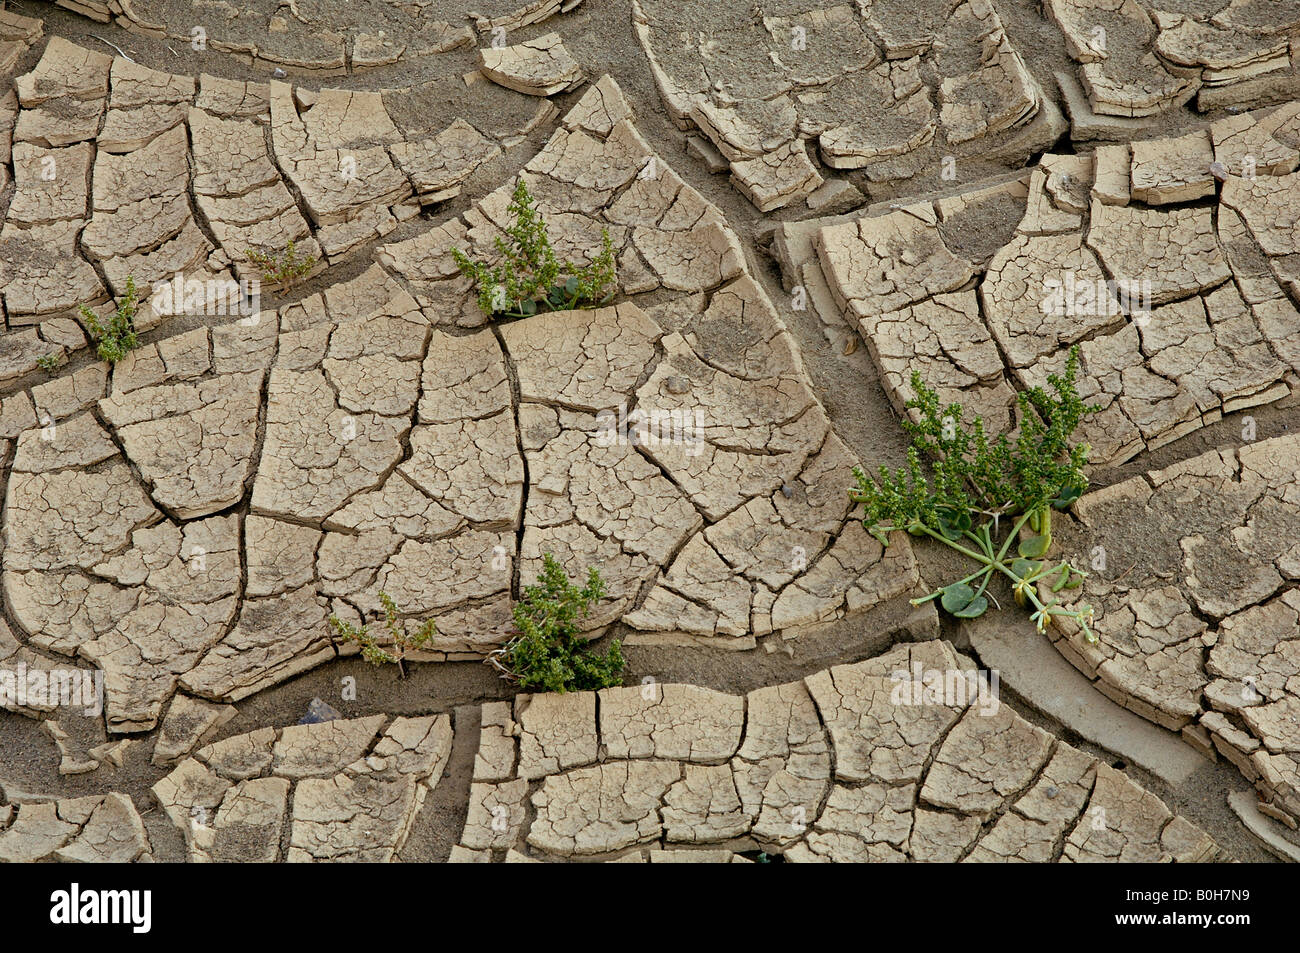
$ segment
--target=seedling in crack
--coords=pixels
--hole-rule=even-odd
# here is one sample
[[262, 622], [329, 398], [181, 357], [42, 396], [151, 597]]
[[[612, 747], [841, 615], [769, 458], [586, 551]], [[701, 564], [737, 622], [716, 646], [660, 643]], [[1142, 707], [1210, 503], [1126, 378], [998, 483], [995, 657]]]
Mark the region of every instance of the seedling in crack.
[[94, 311], [84, 305], [80, 305], [80, 313], [92, 340], [96, 345], [98, 358], [113, 365], [139, 346], [138, 336], [134, 327], [134, 319], [137, 309], [136, 286], [132, 276], [127, 276], [125, 294], [120, 300], [114, 313], [109, 316], [106, 323], [102, 323]]
[[524, 317], [546, 310], [556, 311], [598, 307], [611, 300], [616, 290], [616, 270], [614, 252], [608, 229], [602, 228], [602, 250], [590, 264], [582, 266], [559, 262], [551, 245], [545, 220], [539, 211], [524, 179], [520, 177], [507, 210], [511, 220], [505, 238], [498, 236], [495, 241], [498, 260], [496, 265], [474, 260], [458, 247], [451, 252], [461, 272], [474, 281], [480, 310], [489, 317]]
[[404, 624], [399, 618], [396, 604], [382, 589], [378, 595], [384, 610], [384, 620], [393, 651], [383, 648], [369, 631], [369, 624], [363, 624], [359, 628], [333, 614], [329, 618], [329, 624], [342, 640], [354, 642], [360, 646], [362, 658], [373, 665], [397, 664], [400, 677], [406, 678], [404, 663], [408, 653], [421, 649], [437, 634], [436, 625], [433, 619], [426, 620], [414, 635], [409, 635]]
[[263, 281], [271, 285], [277, 290], [283, 292], [309, 274], [318, 262], [315, 256], [298, 256], [295, 241], [290, 240], [283, 251], [277, 252], [247, 248], [245, 253], [248, 261], [260, 270]]
[[[863, 526], [886, 547], [889, 532], [903, 528], [915, 536], [929, 536], [973, 560], [979, 567], [963, 578], [911, 602], [916, 606], [937, 598], [946, 611], [958, 618], [975, 618], [985, 613], [991, 599], [987, 586], [996, 574], [1010, 579], [1017, 604], [1032, 609], [1031, 619], [1042, 633], [1056, 616], [1072, 618], [1090, 643], [1097, 640], [1090, 627], [1094, 611], [1086, 605], [1072, 611], [1052, 598], [1040, 598], [1038, 583], [1050, 580], [1052, 593], [1077, 588], [1087, 574], [1065, 561], [1054, 564], [1046, 557], [1051, 545], [1052, 509], [1067, 509], [1082, 493], [1088, 482], [1084, 473], [1089, 449], [1086, 444], [1072, 445], [1070, 440], [1082, 417], [1101, 408], [1081, 402], [1075, 384], [1079, 361], [1078, 346], [1071, 349], [1063, 374], [1047, 377], [1052, 394], [1037, 386], [1018, 395], [1022, 424], [1014, 443], [1005, 433], [991, 440], [978, 416], [966, 430], [962, 404], [941, 405], [938, 395], [914, 371], [910, 380], [916, 396], [905, 405], [918, 411], [919, 421], [904, 419], [903, 426], [912, 437], [907, 466], [892, 471], [882, 466], [875, 481], [855, 467], [856, 488], [849, 491], [852, 500], [864, 506]], [[1004, 523], [1009, 528], [1004, 539], [998, 533]]]
[[512, 609], [517, 633], [509, 642], [489, 655], [487, 660], [507, 679], [525, 689], [558, 692], [592, 690], [621, 685], [625, 661], [621, 653], [621, 643], [615, 639], [604, 657], [591, 652], [578, 626], [579, 617], [587, 617], [590, 608], [605, 595], [605, 587], [597, 569], [589, 568], [586, 586], [580, 589], [571, 583], [563, 568], [551, 554], [546, 553], [537, 585], [526, 587], [523, 598]]

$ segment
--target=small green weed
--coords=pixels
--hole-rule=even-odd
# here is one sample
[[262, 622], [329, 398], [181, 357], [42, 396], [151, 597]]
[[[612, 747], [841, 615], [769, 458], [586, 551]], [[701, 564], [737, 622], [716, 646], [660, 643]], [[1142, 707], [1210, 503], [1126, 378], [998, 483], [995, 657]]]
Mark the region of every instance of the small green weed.
[[387, 593], [381, 590], [378, 595], [384, 609], [384, 621], [392, 643], [393, 652], [380, 646], [374, 636], [369, 633], [369, 624], [364, 624], [358, 628], [334, 615], [329, 616], [329, 624], [342, 640], [354, 642], [360, 646], [362, 658], [373, 665], [394, 664], [398, 666], [400, 677], [405, 678], [406, 672], [404, 662], [408, 652], [421, 649], [437, 634], [436, 625], [433, 619], [428, 619], [414, 635], [408, 635], [404, 624], [399, 620], [397, 607]]
[[133, 323], [137, 308], [137, 291], [133, 276], [128, 276], [126, 280], [126, 293], [120, 300], [114, 313], [108, 317], [107, 324], [102, 323], [97, 315], [85, 305], [80, 306], [80, 313], [92, 339], [96, 346], [99, 359], [114, 364], [140, 345]]
[[537, 585], [527, 587], [521, 600], [514, 606], [513, 617], [518, 633], [505, 645], [491, 654], [488, 659], [505, 678], [528, 690], [561, 692], [598, 689], [622, 684], [622, 672], [625, 664], [619, 640], [614, 641], [604, 656], [590, 652], [577, 624], [605, 594], [605, 586], [597, 570], [589, 568], [586, 586], [580, 589], [573, 585], [557, 560], [547, 552]]
[[[962, 404], [941, 405], [938, 395], [914, 371], [911, 381], [916, 397], [906, 405], [919, 411], [919, 421], [903, 420], [903, 426], [912, 437], [907, 466], [892, 471], [882, 466], [875, 481], [855, 467], [856, 488], [849, 491], [852, 500], [864, 506], [863, 526], [885, 546], [889, 532], [903, 528], [915, 536], [928, 535], [978, 563], [977, 571], [912, 603], [917, 605], [938, 598], [944, 609], [958, 618], [976, 618], [989, 608], [988, 584], [996, 573], [1010, 578], [1017, 604], [1032, 606], [1032, 618], [1041, 633], [1055, 616], [1073, 618], [1090, 641], [1097, 640], [1091, 630], [1092, 608], [1068, 610], [1053, 599], [1040, 600], [1037, 582], [1053, 579], [1052, 592], [1079, 587], [1086, 573], [1063, 561], [1053, 566], [1045, 557], [1051, 546], [1051, 510], [1069, 508], [1089, 483], [1084, 473], [1089, 447], [1069, 443], [1082, 417], [1098, 409], [1080, 401], [1075, 384], [1079, 361], [1078, 346], [1071, 349], [1063, 374], [1048, 376], [1051, 394], [1039, 387], [1020, 393], [1021, 425], [1014, 443], [1005, 433], [991, 440], [980, 417], [964, 430]], [[1005, 540], [999, 540], [999, 523], [1005, 517], [1010, 528]], [[1016, 558], [1009, 558], [1010, 546], [1019, 539]], [[1026, 525], [1033, 535], [1018, 539]]]
[[536, 314], [540, 310], [566, 310], [597, 307], [609, 301], [615, 292], [616, 270], [613, 246], [607, 229], [602, 228], [602, 251], [589, 265], [579, 267], [558, 261], [551, 245], [545, 220], [537, 209], [526, 182], [520, 177], [507, 210], [512, 220], [506, 231], [508, 240], [498, 236], [495, 245], [500, 261], [495, 265], [473, 260], [458, 247], [452, 253], [460, 271], [474, 281], [480, 310], [487, 316], [520, 317]]
[[316, 256], [298, 256], [295, 241], [291, 240], [283, 251], [276, 252], [247, 248], [245, 252], [248, 261], [259, 269], [263, 280], [279, 291], [284, 291], [311, 272], [317, 261]]

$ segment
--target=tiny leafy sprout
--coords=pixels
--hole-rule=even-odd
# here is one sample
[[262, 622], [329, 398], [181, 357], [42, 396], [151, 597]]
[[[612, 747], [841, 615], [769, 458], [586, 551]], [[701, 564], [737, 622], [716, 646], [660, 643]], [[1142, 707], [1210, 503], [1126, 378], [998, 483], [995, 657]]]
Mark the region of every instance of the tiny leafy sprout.
[[283, 292], [309, 273], [315, 267], [317, 260], [314, 256], [298, 256], [295, 241], [290, 240], [283, 251], [277, 252], [250, 248], [245, 251], [248, 261], [260, 270], [263, 280]]
[[114, 364], [140, 345], [133, 323], [137, 308], [137, 291], [133, 277], [127, 276], [125, 294], [120, 300], [114, 313], [108, 316], [107, 323], [101, 323], [98, 315], [85, 305], [81, 305], [79, 311], [92, 340], [97, 345], [97, 354], [100, 360]]
[[[965, 429], [962, 404], [942, 406], [938, 394], [914, 371], [910, 380], [915, 397], [906, 403], [917, 419], [904, 418], [903, 425], [912, 438], [906, 466], [892, 470], [882, 466], [875, 481], [855, 467], [856, 488], [849, 490], [850, 499], [864, 507], [863, 526], [885, 547], [895, 529], [935, 539], [975, 561], [979, 568], [965, 577], [911, 602], [916, 606], [937, 598], [945, 611], [960, 619], [976, 618], [986, 611], [991, 601], [986, 589], [995, 575], [1008, 577], [1017, 605], [1031, 609], [1031, 621], [1044, 633], [1055, 616], [1074, 619], [1090, 643], [1097, 640], [1091, 629], [1093, 611], [1087, 604], [1071, 611], [1051, 597], [1040, 597], [1040, 582], [1056, 593], [1077, 588], [1087, 574], [1064, 561], [1054, 564], [1050, 559], [1052, 510], [1065, 510], [1078, 499], [1088, 484], [1084, 471], [1089, 451], [1087, 444], [1072, 445], [1071, 438], [1082, 417], [1100, 408], [1082, 403], [1075, 388], [1080, 356], [1077, 345], [1071, 349], [1063, 373], [1048, 375], [1050, 393], [1039, 386], [1019, 394], [1021, 425], [1014, 441], [1004, 433], [991, 440], [979, 416]], [[1009, 527], [1005, 539], [999, 537], [999, 527]]]
[[393, 651], [386, 650], [369, 631], [369, 623], [362, 624], [359, 628], [335, 615], [329, 617], [329, 624], [341, 640], [354, 642], [359, 645], [363, 659], [374, 665], [397, 664], [400, 678], [406, 678], [404, 663], [408, 652], [422, 649], [437, 633], [434, 619], [426, 620], [414, 635], [409, 635], [404, 624], [400, 619], [397, 607], [387, 593], [381, 590], [378, 595], [384, 610], [384, 619]]
[[53, 372], [62, 364], [62, 354], [58, 352], [52, 352], [38, 357], [36, 363], [39, 368], [47, 372]]
[[624, 665], [620, 641], [615, 640], [603, 656], [590, 651], [578, 625], [579, 618], [588, 616], [591, 607], [605, 595], [605, 585], [596, 569], [589, 567], [586, 585], [580, 589], [571, 583], [563, 568], [551, 554], [547, 553], [536, 585], [526, 587], [522, 599], [513, 607], [513, 618], [517, 633], [505, 645], [491, 653], [487, 660], [508, 680], [527, 690], [560, 692], [590, 690], [621, 685]]
[[608, 229], [602, 227], [602, 247], [595, 259], [585, 266], [559, 262], [551, 245], [546, 224], [524, 179], [520, 178], [515, 187], [507, 211], [511, 220], [504, 237], [498, 236], [494, 242], [497, 262], [492, 264], [472, 259], [460, 248], [452, 249], [452, 255], [460, 271], [474, 282], [479, 309], [488, 317], [527, 317], [544, 310], [556, 311], [598, 307], [612, 299], [616, 290], [615, 254]]

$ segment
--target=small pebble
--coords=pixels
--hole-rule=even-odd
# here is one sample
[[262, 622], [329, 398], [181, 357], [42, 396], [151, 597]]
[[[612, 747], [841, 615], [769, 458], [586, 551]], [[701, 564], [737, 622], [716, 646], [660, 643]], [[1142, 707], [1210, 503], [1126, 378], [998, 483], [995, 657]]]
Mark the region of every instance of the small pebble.
[[669, 393], [677, 395], [684, 394], [690, 390], [690, 384], [686, 377], [679, 376], [671, 376], [666, 379], [665, 384], [666, 389]]
[[1209, 169], [1212, 176], [1221, 182], [1226, 181], [1229, 176], [1229, 172], [1227, 168], [1223, 163], [1216, 161], [1210, 164]]
[[793, 487], [787, 484], [783, 484], [781, 487], [781, 494], [788, 499], [793, 497], [794, 493]]
[[283, 68], [277, 67], [272, 71], [272, 77], [278, 79], [283, 79], [287, 77], [287, 72]]
[[307, 709], [306, 715], [300, 720], [298, 724], [314, 724], [339, 719], [343, 717], [336, 709], [319, 698], [313, 698]]
[[1049, 785], [1046, 790], [1046, 794], [1048, 798], [1055, 798], [1059, 793], [1059, 788], [1054, 785]]

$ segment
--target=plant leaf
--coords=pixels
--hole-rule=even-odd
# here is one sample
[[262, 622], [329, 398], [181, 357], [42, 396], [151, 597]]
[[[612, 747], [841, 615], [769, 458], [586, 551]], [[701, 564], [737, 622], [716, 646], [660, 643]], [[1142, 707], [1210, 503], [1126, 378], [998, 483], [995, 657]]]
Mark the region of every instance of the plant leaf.
[[1082, 494], [1082, 489], [1076, 486], [1068, 486], [1063, 488], [1052, 502], [1053, 509], [1062, 510], [1068, 509], [1073, 503], [1079, 499]]
[[1018, 558], [1011, 564], [1011, 569], [1014, 574], [1023, 579], [1027, 578], [1038, 571], [1041, 567], [1041, 562], [1028, 560], [1022, 558]]
[[1041, 557], [1046, 553], [1051, 543], [1050, 535], [1035, 535], [1023, 539], [1019, 542], [1018, 551], [1023, 558], [1034, 559]]
[[977, 618], [987, 610], [989, 603], [986, 597], [982, 595], [975, 598], [963, 608], [953, 613], [955, 617], [964, 619], [973, 618]]
[[962, 539], [962, 531], [953, 523], [943, 516], [939, 516], [937, 519], [939, 531], [948, 539], [954, 541]]
[[975, 593], [970, 585], [963, 583], [956, 583], [945, 587], [942, 591], [941, 603], [944, 609], [950, 613], [955, 614], [972, 603]]
[[956, 511], [950, 508], [941, 508], [937, 514], [937, 519], [941, 532], [948, 538], [952, 540], [959, 540], [965, 532], [970, 530], [973, 524], [969, 511], [965, 510]]

